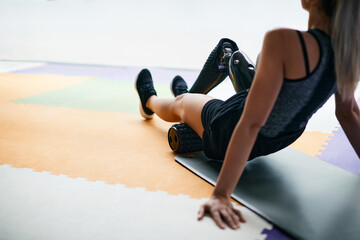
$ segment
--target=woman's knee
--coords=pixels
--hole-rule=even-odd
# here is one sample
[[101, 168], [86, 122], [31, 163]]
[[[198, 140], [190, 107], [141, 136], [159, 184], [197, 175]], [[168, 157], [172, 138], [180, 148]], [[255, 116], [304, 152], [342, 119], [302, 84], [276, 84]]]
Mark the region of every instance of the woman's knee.
[[206, 95], [200, 94], [185, 93], [177, 97], [175, 101], [178, 109], [179, 114], [184, 122], [188, 121], [192, 121], [194, 119], [200, 119], [201, 117], [201, 113], [204, 106], [209, 100], [214, 99], [211, 97]]
[[176, 112], [182, 120], [183, 121], [184, 121], [186, 112], [186, 105], [188, 101], [187, 100], [189, 94], [187, 93], [180, 95], [175, 98], [174, 105], [174, 112]]

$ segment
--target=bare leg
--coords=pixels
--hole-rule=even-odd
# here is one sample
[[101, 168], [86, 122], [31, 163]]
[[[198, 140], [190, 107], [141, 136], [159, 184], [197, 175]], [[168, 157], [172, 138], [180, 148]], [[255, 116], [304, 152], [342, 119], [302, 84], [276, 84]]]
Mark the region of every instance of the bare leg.
[[172, 99], [159, 98], [154, 95], [149, 98], [145, 106], [150, 109], [155, 113], [162, 119], [169, 122], [184, 122], [190, 126], [201, 138], [204, 130], [201, 119], [201, 113], [204, 106], [208, 101], [214, 99], [213, 97], [207, 95], [199, 94], [192, 94], [186, 93]]

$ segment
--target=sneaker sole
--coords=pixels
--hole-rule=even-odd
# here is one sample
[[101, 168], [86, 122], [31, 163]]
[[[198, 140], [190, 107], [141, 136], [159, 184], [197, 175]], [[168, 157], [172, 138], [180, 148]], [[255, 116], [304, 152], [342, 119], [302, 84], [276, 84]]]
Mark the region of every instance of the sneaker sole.
[[149, 115], [145, 113], [141, 103], [141, 100], [139, 94], [137, 90], [137, 87], [136, 87], [139, 75], [139, 73], [136, 78], [134, 86], [136, 91], [138, 94], [139, 100], [140, 102], [139, 107], [141, 116], [147, 120], [149, 120], [153, 118], [154, 116], [154, 114]]

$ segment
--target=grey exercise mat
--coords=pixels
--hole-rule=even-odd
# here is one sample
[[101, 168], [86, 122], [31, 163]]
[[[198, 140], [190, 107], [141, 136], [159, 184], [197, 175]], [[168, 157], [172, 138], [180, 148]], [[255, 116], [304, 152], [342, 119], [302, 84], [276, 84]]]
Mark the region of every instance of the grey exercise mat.
[[[249, 162], [232, 196], [236, 200], [240, 202], [297, 239], [350, 239], [360, 239], [360, 177], [315, 158], [290, 148], [287, 148], [274, 154], [257, 158]], [[180, 155], [175, 158], [177, 162], [208, 182], [214, 185], [221, 167], [221, 162], [209, 159], [201, 152], [200, 153]]]

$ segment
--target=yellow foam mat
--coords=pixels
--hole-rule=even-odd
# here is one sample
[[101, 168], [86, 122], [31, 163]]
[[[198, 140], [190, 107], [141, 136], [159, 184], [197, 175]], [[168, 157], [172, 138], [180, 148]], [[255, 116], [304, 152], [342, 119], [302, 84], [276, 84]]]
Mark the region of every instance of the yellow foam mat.
[[0, 89], [2, 94], [0, 94], [0, 101], [8, 101], [30, 96], [44, 92], [66, 87], [70, 86], [90, 78], [88, 77], [76, 77], [64, 76], [48, 74], [28, 74], [6, 73], [0, 73]]
[[54, 174], [63, 174], [73, 177], [81, 177], [93, 181], [99, 180], [112, 184], [119, 183], [131, 187], [143, 187], [150, 191], [165, 191], [171, 194], [185, 194], [195, 198], [208, 197], [213, 188], [177, 164], [167, 142], [167, 131], [171, 124], [164, 122], [157, 118], [150, 121], [146, 121], [136, 114], [129, 114], [72, 109], [7, 102], [0, 105], [0, 130], [1, 134], [0, 141], [0, 164], [9, 164], [19, 168], [30, 168], [40, 171], [48, 171]]
[[325, 133], [314, 131], [309, 132], [305, 131], [301, 136], [301, 137], [294, 142], [290, 147], [305, 153], [311, 156], [317, 156], [319, 153], [319, 151], [326, 142], [334, 134], [330, 133]]

